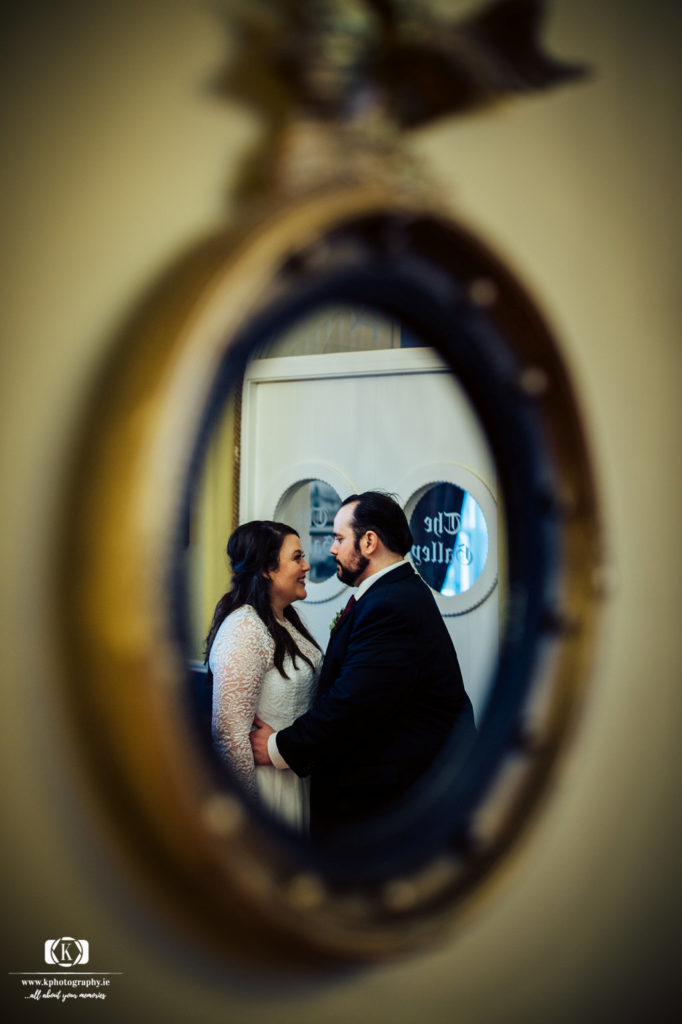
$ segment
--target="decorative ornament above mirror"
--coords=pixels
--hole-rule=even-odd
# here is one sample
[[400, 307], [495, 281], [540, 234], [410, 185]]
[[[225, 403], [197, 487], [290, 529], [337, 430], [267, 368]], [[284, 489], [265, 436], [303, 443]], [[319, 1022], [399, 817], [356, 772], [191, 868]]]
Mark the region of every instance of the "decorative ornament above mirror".
[[425, 168], [413, 159], [406, 144], [410, 132], [438, 119], [458, 118], [504, 102], [580, 80], [588, 74], [588, 66], [555, 59], [541, 48], [539, 38], [545, 5], [541, 0], [500, 0], [465, 18], [453, 20], [427, 0], [236, 0], [225, 13], [235, 53], [213, 83], [216, 91], [254, 106], [267, 122], [262, 147], [249, 158], [242, 181], [243, 194], [308, 191], [316, 185], [354, 181], [388, 181], [412, 191], [424, 184]]

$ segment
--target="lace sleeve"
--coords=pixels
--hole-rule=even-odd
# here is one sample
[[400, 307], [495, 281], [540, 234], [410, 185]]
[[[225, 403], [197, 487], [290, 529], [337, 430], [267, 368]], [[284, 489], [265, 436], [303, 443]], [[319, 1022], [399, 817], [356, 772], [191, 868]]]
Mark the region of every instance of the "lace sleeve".
[[249, 737], [258, 702], [263, 677], [271, 662], [273, 643], [266, 628], [256, 613], [244, 606], [225, 619], [216, 636], [210, 655], [210, 665], [213, 675], [213, 705], [212, 728], [214, 743], [221, 756], [232, 766], [248, 793], [256, 797], [255, 767]]

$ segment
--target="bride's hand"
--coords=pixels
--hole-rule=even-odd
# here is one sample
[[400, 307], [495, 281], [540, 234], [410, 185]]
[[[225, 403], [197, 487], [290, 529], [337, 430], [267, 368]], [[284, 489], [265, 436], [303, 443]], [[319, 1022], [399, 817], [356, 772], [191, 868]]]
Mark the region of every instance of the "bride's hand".
[[249, 737], [254, 757], [254, 761], [256, 765], [269, 765], [272, 763], [268, 752], [268, 739], [275, 731], [271, 726], [256, 716], [254, 719], [255, 730], [251, 731]]

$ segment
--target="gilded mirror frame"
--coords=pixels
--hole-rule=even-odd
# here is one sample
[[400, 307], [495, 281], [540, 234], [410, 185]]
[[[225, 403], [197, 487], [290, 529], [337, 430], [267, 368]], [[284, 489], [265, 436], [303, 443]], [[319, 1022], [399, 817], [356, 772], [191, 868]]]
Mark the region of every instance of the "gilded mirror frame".
[[[516, 842], [545, 793], [580, 706], [597, 635], [602, 556], [596, 488], [577, 403], [555, 339], [532, 300], [507, 268], [467, 230], [446, 215], [395, 191], [349, 187], [329, 190], [262, 211], [261, 217], [214, 236], [171, 271], [115, 344], [84, 424], [60, 528], [57, 579], [64, 644], [64, 683], [78, 746], [104, 812], [133, 864], [165, 908], [233, 958], [260, 965], [324, 969], [385, 958], [424, 947], [450, 931], [457, 913]], [[180, 526], [212, 424], [227, 396], [234, 395], [255, 345], [329, 297], [368, 303], [404, 322], [447, 360], [477, 408], [497, 460], [507, 519], [509, 603], [497, 678], [480, 741], [459, 766], [452, 743], [405, 810], [332, 848], [308, 848], [248, 805], [198, 741], [189, 708], [182, 623], [185, 613], [178, 560]]]

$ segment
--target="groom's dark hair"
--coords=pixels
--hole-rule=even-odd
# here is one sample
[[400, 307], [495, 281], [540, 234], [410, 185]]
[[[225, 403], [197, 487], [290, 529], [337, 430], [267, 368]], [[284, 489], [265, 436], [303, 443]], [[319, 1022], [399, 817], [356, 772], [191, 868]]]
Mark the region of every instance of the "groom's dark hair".
[[413, 543], [413, 537], [404, 512], [392, 494], [376, 491], [367, 491], [360, 494], [351, 495], [344, 500], [341, 507], [357, 501], [353, 514], [352, 528], [357, 542], [369, 530], [374, 531], [388, 549], [403, 556], [409, 551]]

